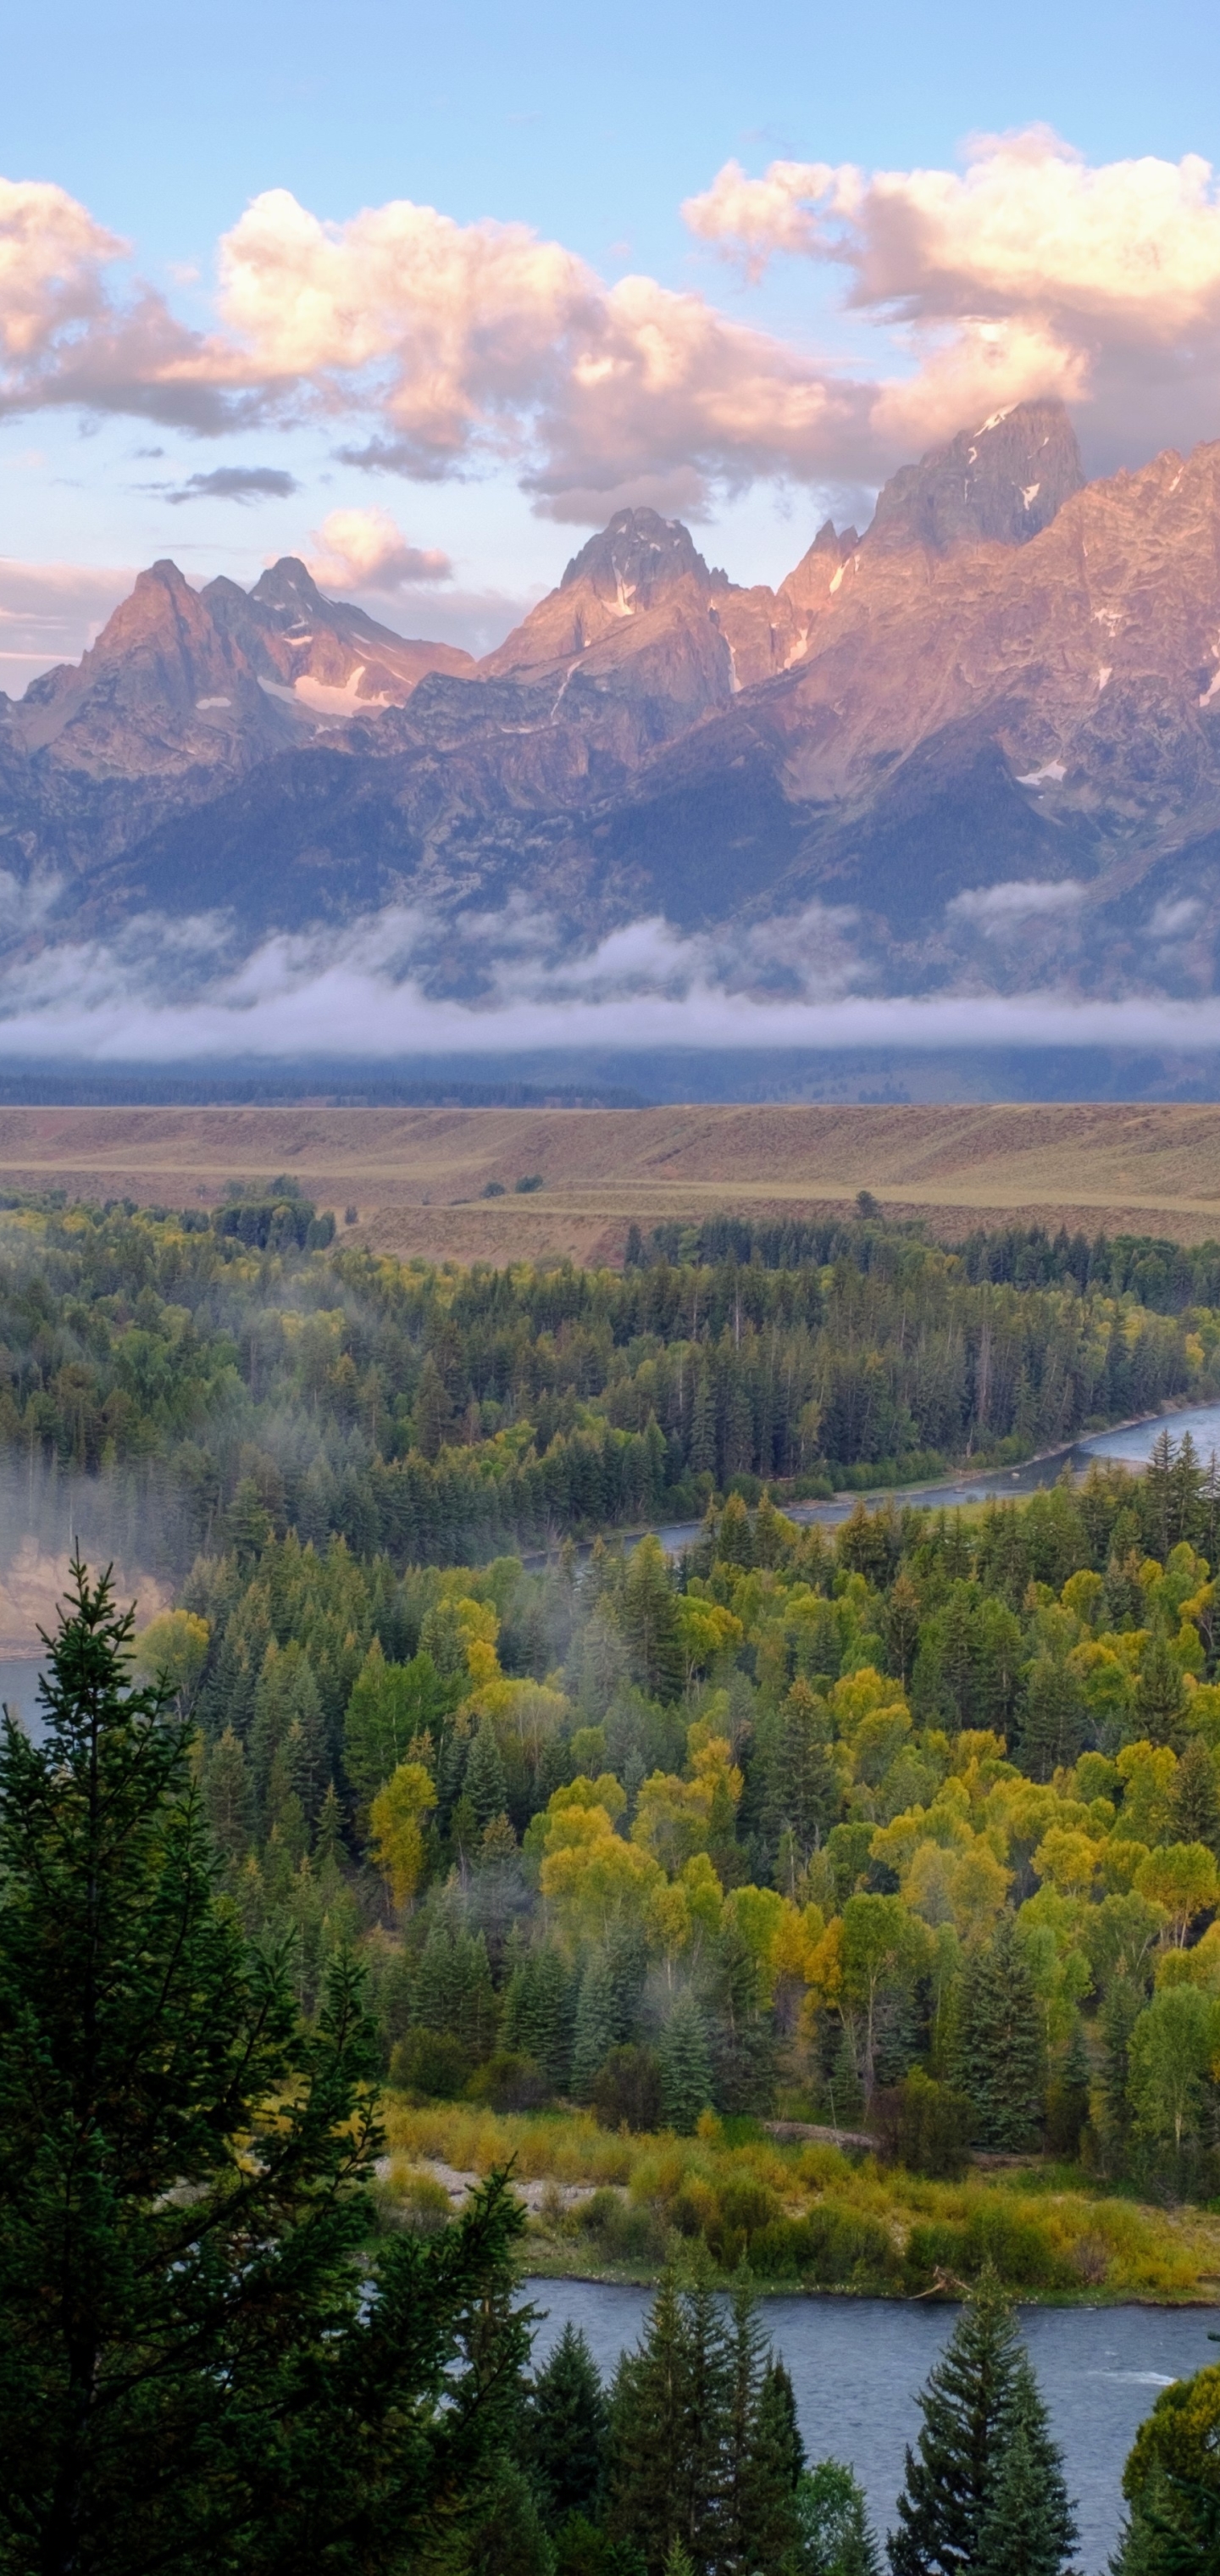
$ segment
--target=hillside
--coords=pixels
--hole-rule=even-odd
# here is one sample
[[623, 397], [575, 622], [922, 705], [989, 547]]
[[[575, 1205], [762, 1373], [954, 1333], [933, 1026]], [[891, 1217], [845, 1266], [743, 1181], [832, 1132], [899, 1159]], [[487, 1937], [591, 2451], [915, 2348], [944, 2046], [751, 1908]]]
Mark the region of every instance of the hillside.
[[[0, 1109], [0, 1183], [9, 1191], [60, 1189], [96, 1199], [128, 1196], [143, 1204], [214, 1205], [230, 1181], [252, 1182], [286, 1171], [325, 1208], [357, 1207], [356, 1239], [386, 1250], [461, 1260], [556, 1256], [620, 1259], [628, 1227], [729, 1211], [796, 1214], [848, 1204], [868, 1188], [892, 1216], [921, 1216], [950, 1239], [981, 1222], [1024, 1221], [1072, 1230], [1153, 1233], [1189, 1243], [1220, 1235], [1220, 1106], [1059, 1104], [1034, 1106], [675, 1107], [635, 1111], [258, 1108]], [[538, 1173], [543, 1189], [518, 1195], [515, 1181]], [[483, 1198], [490, 1183], [505, 1195]]]

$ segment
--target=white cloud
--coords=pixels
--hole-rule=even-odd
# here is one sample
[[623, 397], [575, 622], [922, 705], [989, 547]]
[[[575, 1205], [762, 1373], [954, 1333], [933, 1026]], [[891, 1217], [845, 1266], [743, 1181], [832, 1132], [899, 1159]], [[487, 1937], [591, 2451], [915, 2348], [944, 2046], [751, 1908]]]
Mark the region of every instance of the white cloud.
[[1038, 917], [1062, 917], [1080, 909], [1088, 890], [1081, 882], [1068, 879], [1059, 881], [1021, 880], [1004, 881], [988, 887], [964, 890], [946, 905], [946, 921], [970, 926], [989, 936], [1005, 936], [1021, 929]]
[[339, 509], [330, 513], [312, 540], [319, 551], [308, 559], [310, 572], [323, 589], [362, 588], [389, 594], [408, 586], [448, 582], [452, 577], [451, 559], [441, 550], [421, 549], [408, 544], [391, 515], [379, 506], [360, 509]]
[[[213, 916], [187, 923], [136, 921], [113, 947], [97, 942], [48, 947], [9, 966], [0, 979], [0, 1055], [155, 1061], [227, 1056], [383, 1058], [409, 1054], [496, 1053], [552, 1048], [958, 1048], [1115, 1047], [1179, 1052], [1220, 1051], [1220, 1000], [1177, 1002], [1152, 993], [1087, 1003], [1050, 988], [1011, 998], [981, 991], [935, 998], [885, 997], [852, 988], [859, 972], [850, 952], [851, 917], [812, 910], [787, 923], [735, 944], [684, 935], [660, 919], [632, 923], [578, 959], [556, 954], [549, 926], [521, 909], [447, 924], [407, 908], [388, 911], [347, 928], [271, 937], [237, 967], [228, 962], [228, 925]], [[451, 970], [456, 953], [482, 976], [478, 1001], [452, 999], [433, 989], [438, 960]], [[798, 964], [784, 989], [766, 989], [767, 952], [785, 933]]]
[[634, 274], [608, 286], [578, 254], [519, 223], [457, 220], [402, 199], [329, 224], [281, 188], [258, 195], [220, 242], [216, 328], [189, 331], [151, 289], [123, 285], [125, 246], [59, 187], [0, 183], [0, 409], [56, 404], [143, 414], [203, 431], [321, 416], [360, 425], [347, 459], [421, 480], [497, 468], [513, 471], [540, 510], [565, 519], [595, 519], [632, 496], [693, 512], [755, 480], [870, 483], [925, 445], [1024, 397], [1056, 393], [1078, 407], [1093, 462], [1140, 461], [1153, 445], [1191, 443], [1220, 425], [1220, 199], [1210, 166], [1199, 158], [1122, 160], [1097, 167], [1043, 129], [974, 143], [963, 168], [866, 172], [846, 164], [777, 162], [756, 179], [731, 162], [684, 210], [695, 235], [755, 271], [777, 252], [833, 263], [847, 274], [849, 305], [876, 329], [877, 366], [853, 376], [810, 351], [723, 313], [707, 295]]
[[1130, 454], [1134, 402], [1136, 440], [1186, 444], [1215, 431], [1220, 372], [1220, 198], [1211, 165], [1193, 153], [1175, 164], [1149, 156], [1095, 167], [1046, 128], [974, 140], [963, 169], [866, 173], [851, 165], [776, 163], [756, 181], [731, 162], [683, 210], [691, 229], [757, 274], [772, 254], [793, 253], [845, 266], [851, 276], [850, 305], [879, 323], [903, 326], [917, 366], [909, 381], [879, 385], [870, 423], [878, 438], [945, 436], [985, 409], [1043, 393], [1085, 405], [1099, 443]]

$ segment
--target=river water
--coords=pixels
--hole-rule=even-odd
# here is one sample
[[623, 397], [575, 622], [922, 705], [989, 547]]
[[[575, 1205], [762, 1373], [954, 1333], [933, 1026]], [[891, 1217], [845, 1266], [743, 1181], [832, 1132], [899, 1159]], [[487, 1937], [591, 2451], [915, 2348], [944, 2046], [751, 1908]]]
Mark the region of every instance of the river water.
[[[1080, 2525], [1078, 2563], [1086, 2576], [1103, 2576], [1122, 2518], [1121, 2474], [1135, 2431], [1163, 2387], [1219, 2357], [1207, 2334], [1220, 2319], [1215, 2311], [1124, 2307], [1108, 2309], [1025, 2309], [1020, 2320], [1064, 2462]], [[766, 2331], [792, 2376], [803, 2439], [810, 2459], [833, 2455], [850, 2464], [863, 2485], [879, 2538], [891, 2526], [904, 2472], [904, 2450], [919, 2434], [917, 2394], [954, 2326], [956, 2309], [917, 2302], [786, 2297], [761, 2302]], [[569, 2280], [535, 2279], [525, 2287], [543, 2317], [535, 2342], [535, 2361], [545, 2360], [567, 2321], [584, 2329], [604, 2381], [610, 2380], [621, 2352], [638, 2340], [651, 2295], [643, 2290]]]

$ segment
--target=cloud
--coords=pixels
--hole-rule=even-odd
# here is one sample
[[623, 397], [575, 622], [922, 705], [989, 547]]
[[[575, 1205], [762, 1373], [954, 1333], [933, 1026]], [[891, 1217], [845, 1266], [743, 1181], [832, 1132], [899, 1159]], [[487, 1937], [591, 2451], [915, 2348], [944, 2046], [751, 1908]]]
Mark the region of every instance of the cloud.
[[360, 509], [339, 509], [330, 513], [313, 539], [319, 551], [309, 559], [309, 570], [323, 589], [357, 587], [388, 594], [409, 586], [443, 583], [452, 580], [452, 560], [441, 550], [421, 549], [407, 543], [393, 518], [379, 506]]
[[853, 165], [777, 162], [755, 180], [732, 161], [682, 210], [693, 233], [739, 261], [754, 277], [774, 254], [796, 254], [847, 268], [852, 309], [905, 332], [917, 366], [909, 381], [879, 386], [870, 424], [878, 437], [947, 435], [981, 408], [1051, 393], [1088, 407], [1098, 441], [1130, 450], [1132, 403], [1140, 436], [1186, 443], [1213, 430], [1220, 377], [1220, 196], [1210, 164], [1194, 154], [1175, 164], [1150, 156], [1094, 167], [1046, 127], [1032, 129], [973, 141], [963, 169], [864, 173]]
[[[1187, 1053], [1220, 1051], [1220, 1000], [1178, 1002], [1152, 992], [1087, 1003], [1052, 988], [1012, 997], [977, 991], [940, 997], [882, 996], [859, 988], [861, 970], [851, 951], [852, 915], [814, 908], [733, 942], [686, 936], [659, 918], [629, 924], [580, 956], [561, 952], [551, 926], [517, 906], [502, 914], [443, 920], [420, 909], [394, 908], [348, 927], [270, 937], [243, 961], [232, 962], [232, 927], [217, 915], [180, 923], [146, 915], [109, 946], [99, 941], [45, 946], [0, 973], [0, 1054], [7, 1058], [144, 1061], [325, 1055], [374, 1061], [403, 1055], [505, 1053], [553, 1048], [972, 1048], [1102, 1047]], [[451, 979], [460, 966], [471, 990], [455, 999]]]
[[172, 504], [177, 505], [199, 498], [221, 498], [244, 502], [265, 497], [286, 498], [301, 488], [296, 478], [286, 470], [268, 467], [223, 467], [207, 472], [199, 472], [187, 478], [181, 486], [165, 495]]
[[1020, 931], [1037, 918], [1059, 918], [1077, 911], [1086, 898], [1087, 887], [1074, 879], [1056, 881], [1022, 880], [1005, 881], [988, 887], [964, 890], [946, 905], [946, 921], [976, 929], [987, 936], [1004, 936]]
[[130, 591], [135, 573], [129, 568], [99, 568], [66, 564], [30, 564], [0, 557], [0, 689], [10, 696], [18, 696], [31, 678], [54, 662], [78, 659], [113, 610]]
[[216, 327], [189, 331], [151, 287], [125, 284], [126, 247], [62, 189], [39, 183], [0, 183], [0, 409], [54, 404], [135, 413], [206, 433], [320, 417], [360, 424], [339, 454], [368, 468], [420, 480], [511, 470], [543, 514], [588, 522], [633, 496], [694, 513], [761, 477], [803, 484], [873, 483], [915, 451], [1022, 398], [1055, 393], [1077, 407], [1095, 468], [1213, 433], [1220, 413], [1220, 198], [1210, 165], [1199, 158], [1122, 160], [1095, 167], [1045, 128], [975, 141], [962, 168], [866, 172], [852, 165], [776, 161], [758, 178], [731, 162], [683, 209], [694, 236], [755, 274], [778, 253], [839, 267], [851, 310], [876, 331], [877, 364], [856, 373], [719, 309], [706, 294], [635, 274], [608, 285], [577, 253], [517, 222], [459, 222], [438, 209], [400, 199], [330, 224], [282, 188], [259, 194], [219, 242]]

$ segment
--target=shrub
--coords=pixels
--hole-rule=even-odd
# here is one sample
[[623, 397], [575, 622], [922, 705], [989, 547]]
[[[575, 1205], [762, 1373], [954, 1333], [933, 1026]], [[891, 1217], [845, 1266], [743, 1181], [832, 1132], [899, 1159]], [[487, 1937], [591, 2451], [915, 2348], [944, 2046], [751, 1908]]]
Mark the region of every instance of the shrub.
[[544, 1176], [540, 1174], [532, 1174], [518, 1178], [514, 1185], [515, 1192], [519, 1194], [530, 1194], [541, 1190], [544, 1186]]
[[625, 2263], [648, 2264], [663, 2260], [665, 2248], [664, 2229], [655, 2212], [650, 2207], [632, 2205], [612, 2189], [598, 2189], [579, 2211], [581, 2229], [597, 2240], [603, 2254], [609, 2260]]
[[426, 2174], [414, 2174], [409, 2177], [399, 2205], [405, 2222], [416, 2234], [431, 2236], [440, 2232], [453, 2216], [453, 2208], [447, 2190], [433, 2177]]
[[899, 2086], [877, 2098], [876, 2106], [881, 2150], [886, 2160], [903, 2165], [909, 2172], [937, 2180], [957, 2180], [969, 2167], [969, 2109], [963, 2098], [919, 2069], [913, 2069]]
[[506, 2051], [498, 2051], [472, 2075], [466, 2089], [468, 2099], [489, 2105], [496, 2112], [517, 2112], [535, 2109], [548, 2098], [550, 2089], [545, 2074], [532, 2058]]
[[978, 2206], [963, 2225], [949, 2222], [923, 2224], [912, 2229], [905, 2254], [909, 2283], [924, 2289], [940, 2274], [948, 2281], [973, 2282], [989, 2264], [1006, 2287], [1018, 2290], [1065, 2290], [1079, 2287], [1079, 2275], [1034, 2221], [1020, 2217], [993, 2199]]
[[390, 2079], [393, 2084], [426, 2098], [453, 2100], [463, 2091], [468, 2071], [468, 2062], [459, 2042], [451, 2036], [420, 2026], [394, 2047], [390, 2062]]
[[651, 2132], [659, 2128], [661, 2119], [661, 2068], [656, 2052], [647, 2047], [630, 2044], [612, 2048], [598, 2073], [592, 2089], [592, 2106], [600, 2122], [609, 2127], [625, 2125], [634, 2132]]

